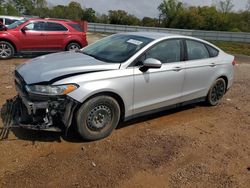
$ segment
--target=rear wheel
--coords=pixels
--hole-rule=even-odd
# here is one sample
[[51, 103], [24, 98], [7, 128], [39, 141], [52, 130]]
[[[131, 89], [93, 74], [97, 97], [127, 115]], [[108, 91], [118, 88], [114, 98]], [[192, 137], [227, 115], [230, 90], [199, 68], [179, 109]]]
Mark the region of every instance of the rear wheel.
[[207, 97], [207, 103], [212, 106], [214, 106], [218, 104], [222, 98], [226, 91], [226, 83], [224, 79], [222, 78], [220, 78], [216, 80], [210, 89]]
[[4, 41], [0, 41], [0, 59], [8, 59], [13, 57], [14, 53], [14, 47], [8, 42]]
[[81, 49], [81, 47], [78, 43], [72, 42], [73, 43], [69, 43], [66, 48], [67, 51], [75, 51]]
[[89, 100], [81, 106], [77, 113], [77, 118], [76, 116], [77, 124], [77, 129], [82, 138], [89, 141], [96, 140], [98, 140], [106, 137], [111, 134], [111, 133], [116, 127], [119, 121], [120, 117], [120, 109], [119, 105], [115, 99], [109, 96], [98, 96]]

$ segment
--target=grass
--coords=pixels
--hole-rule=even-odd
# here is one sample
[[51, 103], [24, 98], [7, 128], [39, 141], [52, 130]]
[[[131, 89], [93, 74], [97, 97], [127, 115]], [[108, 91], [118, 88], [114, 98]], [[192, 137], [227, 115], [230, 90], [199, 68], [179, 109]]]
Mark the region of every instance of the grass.
[[226, 52], [232, 54], [237, 55], [235, 54], [240, 54], [250, 56], [250, 43], [231, 42], [217, 41], [209, 41], [220, 48]]

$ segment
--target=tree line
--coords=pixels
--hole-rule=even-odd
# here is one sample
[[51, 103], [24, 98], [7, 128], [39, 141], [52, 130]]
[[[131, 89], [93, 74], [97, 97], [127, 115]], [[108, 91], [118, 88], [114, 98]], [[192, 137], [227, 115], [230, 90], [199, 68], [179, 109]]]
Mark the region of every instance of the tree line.
[[249, 0], [245, 10], [237, 12], [233, 11], [234, 6], [231, 0], [217, 0], [215, 4], [210, 6], [189, 6], [177, 0], [163, 0], [161, 4], [158, 6], [159, 16], [158, 18], [145, 17], [141, 19], [123, 10], [111, 10], [106, 14], [100, 14], [91, 8], [82, 8], [78, 2], [71, 1], [68, 5], [60, 5], [49, 7], [46, 0], [0, 0], [0, 15], [14, 15], [18, 16], [23, 15], [29, 15], [43, 17], [59, 18], [75, 20], [85, 20], [89, 22], [103, 23], [127, 25], [136, 25], [152, 27], [163, 27], [185, 29], [234, 31], [250, 32], [250, 0]]

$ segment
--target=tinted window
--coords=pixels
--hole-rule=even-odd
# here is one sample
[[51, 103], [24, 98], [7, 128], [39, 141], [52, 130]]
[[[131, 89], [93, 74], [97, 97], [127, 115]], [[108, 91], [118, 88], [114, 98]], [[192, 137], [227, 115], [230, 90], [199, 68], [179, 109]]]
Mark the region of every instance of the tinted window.
[[209, 53], [206, 47], [203, 43], [191, 40], [187, 40], [186, 42], [187, 46], [187, 52], [189, 61], [190, 60], [202, 59], [209, 58]]
[[218, 50], [209, 45], [206, 45], [207, 48], [210, 54], [210, 57], [214, 57], [218, 56], [219, 52]]
[[44, 31], [44, 24], [46, 23], [42, 22], [33, 22], [27, 25], [26, 26], [27, 29], [29, 30], [40, 31]]
[[80, 25], [78, 24], [68, 24], [76, 30], [82, 32], [84, 31]]
[[62, 25], [58, 23], [51, 22], [47, 22], [46, 27], [46, 31], [67, 31], [68, 29]]
[[16, 19], [10, 19], [6, 18], [5, 20], [5, 24], [8, 25], [9, 25], [17, 21]]
[[3, 23], [3, 18], [0, 18], [0, 22]]
[[181, 40], [168, 40], [166, 41], [160, 42], [160, 43], [156, 45], [147, 52], [145, 58], [152, 58], [160, 60], [163, 63], [168, 63], [177, 62], [181, 61]]

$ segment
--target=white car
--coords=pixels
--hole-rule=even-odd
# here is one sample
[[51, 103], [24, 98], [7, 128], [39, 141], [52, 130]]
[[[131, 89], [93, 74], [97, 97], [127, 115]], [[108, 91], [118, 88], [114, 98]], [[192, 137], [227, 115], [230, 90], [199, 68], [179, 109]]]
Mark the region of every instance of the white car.
[[0, 21], [3, 25], [7, 26], [19, 20], [21, 20], [25, 17], [10, 16], [0, 15]]

